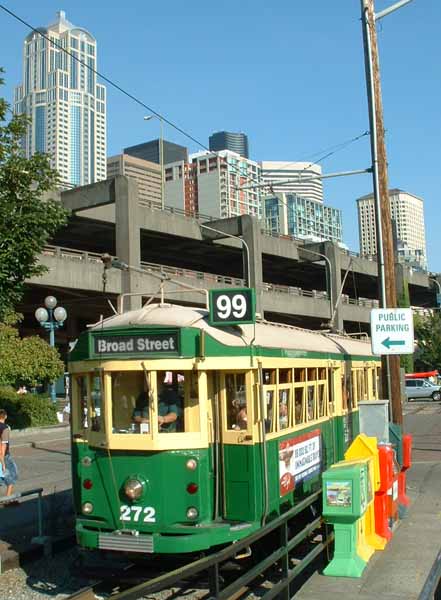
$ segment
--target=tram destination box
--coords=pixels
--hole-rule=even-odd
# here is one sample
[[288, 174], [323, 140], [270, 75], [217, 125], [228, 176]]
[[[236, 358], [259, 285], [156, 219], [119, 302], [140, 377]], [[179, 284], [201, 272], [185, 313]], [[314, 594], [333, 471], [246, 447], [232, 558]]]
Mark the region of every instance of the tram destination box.
[[209, 321], [212, 326], [221, 326], [247, 324], [253, 324], [255, 321], [255, 290], [252, 288], [231, 288], [227, 289], [215, 289], [209, 290]]

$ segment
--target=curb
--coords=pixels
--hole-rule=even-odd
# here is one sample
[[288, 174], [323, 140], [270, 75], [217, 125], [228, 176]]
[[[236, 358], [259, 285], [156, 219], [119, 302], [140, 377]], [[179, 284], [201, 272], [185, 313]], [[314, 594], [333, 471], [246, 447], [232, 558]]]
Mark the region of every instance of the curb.
[[37, 433], [45, 435], [55, 432], [70, 431], [70, 424], [58, 424], [56, 425], [50, 426], [36, 427], [23, 429], [11, 430], [11, 438], [13, 438], [32, 434]]
[[14, 443], [13, 448], [20, 448], [31, 447], [37, 449], [41, 448], [50, 443], [64, 441], [71, 439], [68, 434], [67, 436], [38, 441], [27, 441], [20, 443]]

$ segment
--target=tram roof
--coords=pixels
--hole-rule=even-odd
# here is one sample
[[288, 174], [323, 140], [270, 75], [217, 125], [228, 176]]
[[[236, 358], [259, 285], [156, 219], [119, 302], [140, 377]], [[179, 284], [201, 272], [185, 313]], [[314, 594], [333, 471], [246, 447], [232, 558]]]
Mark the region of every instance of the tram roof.
[[310, 330], [288, 325], [263, 321], [259, 321], [255, 325], [249, 325], [218, 327], [211, 326], [208, 322], [209, 312], [203, 308], [168, 304], [150, 304], [139, 309], [115, 315], [91, 326], [91, 331], [112, 328], [123, 328], [137, 326], [193, 327], [204, 331], [221, 344], [234, 347], [241, 347], [251, 345], [269, 348], [339, 354], [347, 354], [368, 356], [372, 355], [370, 342], [346, 336]]

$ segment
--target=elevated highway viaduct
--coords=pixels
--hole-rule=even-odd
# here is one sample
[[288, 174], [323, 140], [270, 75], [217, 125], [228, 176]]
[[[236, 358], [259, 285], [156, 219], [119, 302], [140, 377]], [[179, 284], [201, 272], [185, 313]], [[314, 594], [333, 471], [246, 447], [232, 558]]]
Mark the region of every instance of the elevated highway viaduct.
[[[312, 243], [271, 235], [261, 229], [261, 222], [248, 215], [228, 219], [216, 220], [199, 215], [195, 218], [175, 209], [159, 210], [148, 204], [139, 201], [136, 181], [118, 176], [109, 180], [63, 192], [56, 192], [60, 200], [71, 212], [68, 226], [59, 232], [40, 256], [40, 262], [48, 267], [48, 272], [41, 277], [29, 279], [23, 304], [19, 308], [25, 315], [23, 329], [29, 332], [39, 330], [32, 313], [48, 293], [54, 293], [69, 312], [65, 332], [56, 336], [66, 342], [76, 336], [86, 325], [112, 313], [109, 301], [115, 304], [118, 293], [135, 293], [158, 296], [159, 280], [154, 274], [162, 271], [173, 279], [200, 289], [219, 287], [242, 286], [247, 282], [257, 290], [257, 311], [268, 319], [314, 328], [330, 327], [351, 332], [368, 331], [370, 311], [377, 304], [377, 263], [340, 248], [331, 242]], [[435, 294], [427, 273], [414, 271], [402, 265], [397, 265], [397, 279], [407, 284], [412, 306], [435, 306]], [[165, 283], [165, 296], [168, 300], [198, 304], [204, 304], [204, 295], [198, 292], [185, 291], [174, 283]], [[103, 283], [103, 264], [99, 256], [108, 253], [143, 271], [139, 272], [109, 269]], [[141, 302], [141, 296], [127, 298], [126, 306], [137, 307]]]

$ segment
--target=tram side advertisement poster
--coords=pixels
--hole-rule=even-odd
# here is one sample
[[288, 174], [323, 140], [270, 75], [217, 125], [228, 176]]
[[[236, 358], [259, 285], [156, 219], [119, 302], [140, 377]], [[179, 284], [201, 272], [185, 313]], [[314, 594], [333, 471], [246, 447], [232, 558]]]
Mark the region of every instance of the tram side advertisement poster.
[[283, 441], [279, 443], [279, 484], [281, 497], [294, 490], [296, 486], [302, 481], [310, 478], [320, 473], [321, 465], [321, 443], [320, 428], [296, 437]]

